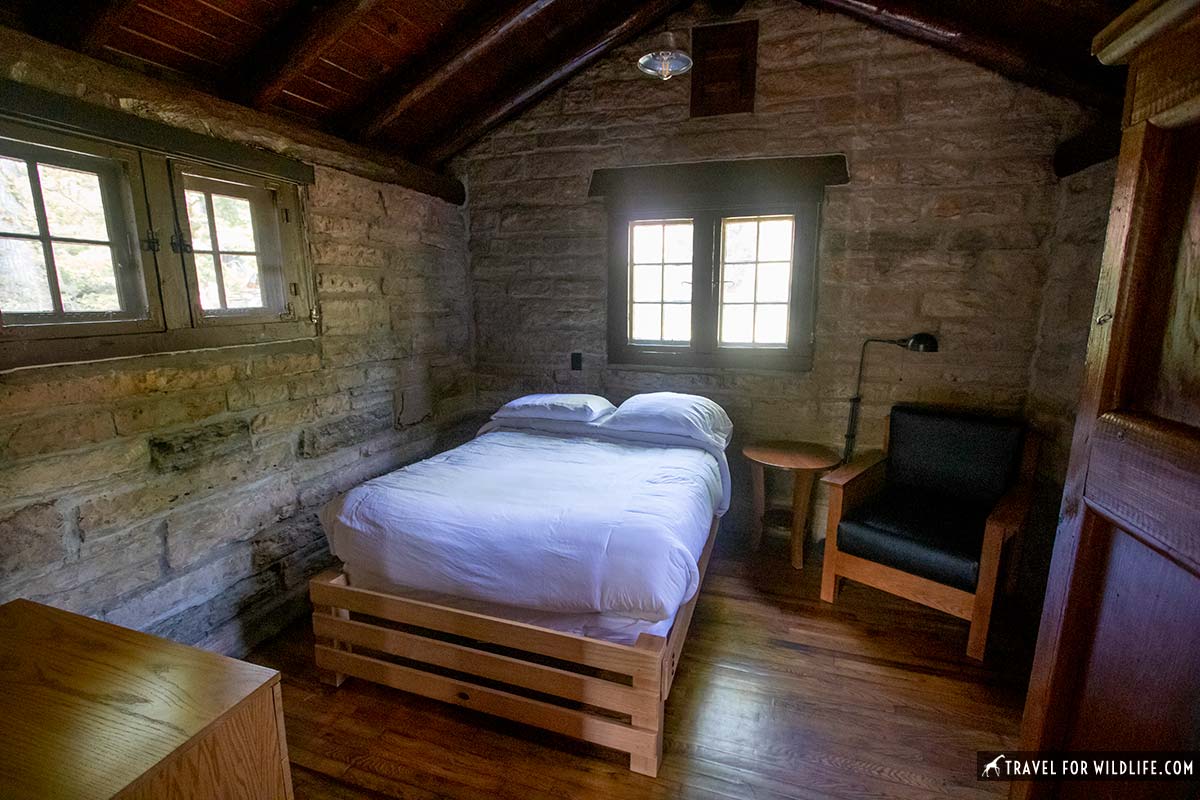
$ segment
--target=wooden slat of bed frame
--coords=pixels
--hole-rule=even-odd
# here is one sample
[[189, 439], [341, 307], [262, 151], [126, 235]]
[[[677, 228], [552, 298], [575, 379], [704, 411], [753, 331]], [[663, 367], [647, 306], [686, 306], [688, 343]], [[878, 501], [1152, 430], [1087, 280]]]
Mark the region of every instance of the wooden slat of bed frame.
[[632, 676], [659, 670], [661, 648], [665, 648], [666, 638], [655, 637], [662, 644], [658, 651], [633, 647], [561, 632], [494, 617], [333, 583], [323, 575], [310, 581], [310, 594], [314, 605], [343, 609], [391, 621], [473, 639]]
[[[698, 586], [697, 591], [688, 602], [681, 606], [676, 615], [675, 621], [667, 637], [662, 662], [661, 693], [664, 700], [669, 696], [676, 670], [700, 591]], [[714, 518], [707, 540], [698, 562], [698, 567], [701, 585], [715, 544], [718, 520]], [[655, 642], [647, 642], [648, 646], [654, 647]], [[660, 637], [649, 637], [655, 639]]]
[[356, 621], [344, 620], [318, 613], [313, 615], [314, 632], [317, 636], [355, 646], [359, 646], [408, 659], [489, 679], [626, 714], [657, 701], [656, 695], [607, 680], [405, 632]]
[[397, 689], [502, 717], [642, 756], [651, 756], [657, 748], [656, 732], [579, 710], [572, 709], [404, 666], [363, 655], [319, 645], [315, 648], [317, 665], [325, 669], [358, 677]]

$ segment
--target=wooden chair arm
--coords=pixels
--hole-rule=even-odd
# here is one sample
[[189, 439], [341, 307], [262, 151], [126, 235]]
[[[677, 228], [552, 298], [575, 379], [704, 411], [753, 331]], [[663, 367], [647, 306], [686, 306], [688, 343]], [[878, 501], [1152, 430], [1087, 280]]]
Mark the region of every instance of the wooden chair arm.
[[1001, 535], [1001, 541], [1006, 541], [1022, 529], [1028, 516], [1032, 504], [1033, 494], [1033, 480], [1020, 480], [999, 500], [987, 519], [985, 536]]
[[859, 478], [867, 471], [881, 463], [885, 460], [885, 454], [881, 451], [869, 451], [856, 457], [849, 463], [845, 463], [825, 474], [821, 479], [823, 483], [844, 487], [849, 483]]
[[831, 508], [837, 507], [839, 517], [870, 497], [878, 493], [883, 487], [886, 470], [886, 455], [880, 451], [868, 451], [846, 464], [831, 471], [820, 479], [829, 487]]

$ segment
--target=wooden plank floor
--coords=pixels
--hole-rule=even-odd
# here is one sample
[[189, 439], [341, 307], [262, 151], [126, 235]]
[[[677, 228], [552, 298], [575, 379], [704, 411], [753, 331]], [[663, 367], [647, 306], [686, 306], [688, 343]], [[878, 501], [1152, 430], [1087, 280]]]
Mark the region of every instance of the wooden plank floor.
[[350, 678], [338, 691], [319, 684], [312, 663], [312, 638], [305, 619], [255, 651], [248, 660], [282, 670], [287, 733], [297, 797], [355, 800], [450, 798], [677, 798], [746, 799], [887, 798], [906, 799], [1007, 797], [1008, 784], [976, 782], [975, 750], [1013, 748], [1018, 729], [1029, 660], [1004, 643], [1003, 614], [985, 665], [965, 659], [966, 623], [865, 587], [848, 583], [834, 607], [819, 602], [820, 553], [812, 553], [801, 573], [788, 567], [785, 542], [775, 538], [752, 560], [713, 558], [667, 708], [665, 758], [657, 780], [631, 773], [620, 754]]

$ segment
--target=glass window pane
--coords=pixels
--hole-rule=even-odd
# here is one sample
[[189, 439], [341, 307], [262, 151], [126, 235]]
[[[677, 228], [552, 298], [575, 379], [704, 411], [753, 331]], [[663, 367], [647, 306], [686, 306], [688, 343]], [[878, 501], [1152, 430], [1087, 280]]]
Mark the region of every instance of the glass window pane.
[[[259, 308], [264, 306], [260, 286], [260, 275], [257, 257], [250, 255], [226, 255], [222, 254], [222, 268], [226, 299], [226, 307], [231, 308]], [[218, 232], [218, 243], [222, 242]]]
[[[209, 251], [213, 249], [211, 239], [205, 193], [189, 190], [185, 192], [185, 197], [193, 250], [202, 251]], [[205, 307], [209, 307], [206, 303]]]
[[724, 262], [752, 262], [756, 260], [756, 251], [757, 221], [752, 219], [747, 221], [727, 221], [724, 226]]
[[55, 242], [53, 246], [54, 259], [58, 275], [60, 291], [64, 311], [71, 312], [106, 311], [120, 311], [121, 307], [115, 274], [111, 246]]
[[198, 253], [194, 255], [195, 265], [200, 292], [200, 304], [202, 309], [212, 310], [221, 308], [218, 284], [214, 263], [213, 255]]
[[656, 302], [662, 299], [662, 268], [657, 264], [634, 265], [632, 272], [632, 298], [634, 302]]
[[648, 303], [646, 304], [633, 304], [632, 309], [632, 326], [631, 339], [639, 341], [661, 341], [661, 305], [656, 303]]
[[754, 296], [755, 264], [737, 264], [727, 265], [724, 270], [722, 300], [726, 303], [753, 302]]
[[727, 305], [722, 307], [721, 322], [721, 343], [743, 344], [753, 343], [753, 305]]
[[684, 302], [690, 301], [692, 296], [692, 266], [690, 262], [685, 264], [668, 264], [664, 266], [663, 299], [667, 301]]
[[651, 224], [636, 224], [632, 225], [633, 257], [634, 263], [662, 263], [662, 240], [663, 228], [661, 224], [653, 223]]
[[663, 331], [662, 336], [665, 341], [680, 342], [689, 342], [691, 338], [691, 304], [668, 304], [663, 306]]
[[213, 194], [212, 200], [217, 232], [218, 246], [222, 252], [236, 251], [243, 252], [255, 252], [256, 250], [250, 200], [243, 198], [226, 196]]
[[35, 235], [39, 233], [26, 163], [12, 158], [0, 157], [0, 232], [19, 233]]
[[787, 329], [788, 325], [786, 305], [758, 305], [756, 309], [754, 332], [754, 343], [759, 344], [776, 344], [783, 345], [787, 343]]
[[0, 312], [10, 313], [53, 312], [53, 301], [50, 293], [42, 245], [39, 241], [0, 238]]
[[99, 174], [71, 169], [39, 163], [38, 169], [50, 236], [105, 241], [109, 240]]
[[768, 219], [761, 222], [759, 228], [758, 261], [790, 261], [792, 250], [792, 241], [793, 221], [791, 217], [775, 219]]
[[668, 262], [685, 263], [690, 264], [692, 260], [693, 226], [690, 222], [685, 224], [674, 224], [666, 225], [664, 231], [664, 260]]
[[771, 263], [759, 263], [758, 268], [756, 298], [756, 302], [781, 303], [789, 302], [790, 276], [790, 264], [786, 262], [773, 262]]

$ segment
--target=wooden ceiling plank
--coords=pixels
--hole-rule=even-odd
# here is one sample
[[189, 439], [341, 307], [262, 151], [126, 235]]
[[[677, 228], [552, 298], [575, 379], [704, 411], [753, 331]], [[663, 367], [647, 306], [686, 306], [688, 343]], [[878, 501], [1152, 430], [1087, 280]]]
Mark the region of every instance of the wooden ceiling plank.
[[446, 52], [453, 53], [450, 57], [426, 70], [415, 83], [405, 84], [392, 92], [389, 100], [378, 109], [368, 114], [367, 119], [356, 127], [358, 136], [366, 141], [377, 138], [392, 122], [450, 81], [460, 78], [488, 53], [498, 47], [502, 47], [547, 9], [560, 0], [531, 0], [514, 13], [504, 17], [496, 22], [480, 35], [472, 38], [462, 46], [446, 48]]
[[87, 55], [96, 56], [103, 52], [106, 44], [118, 33], [140, 4], [140, 0], [110, 0], [99, 6], [92, 16], [83, 26], [79, 34], [78, 49]]
[[251, 105], [260, 109], [267, 107], [277, 98], [291, 80], [308, 69], [345, 34], [364, 19], [381, 0], [337, 0], [314, 15], [300, 31], [286, 38], [286, 44], [275, 57], [265, 59], [265, 65], [242, 91], [249, 99]]
[[935, 47], [1017, 81], [1107, 112], [1119, 112], [1122, 103], [1121, 80], [1098, 80], [1099, 71], [1083, 74], [1057, 63], [1046, 63], [1046, 58], [1014, 41], [1003, 40], [965, 13], [952, 19], [939, 16], [919, 0], [799, 0], [810, 7], [844, 14], [897, 34]]
[[599, 30], [597, 37], [576, 49], [569, 59], [545, 71], [532, 83], [502, 97], [482, 111], [456, 126], [454, 134], [444, 138], [420, 155], [420, 161], [431, 164], [440, 164], [467, 147], [501, 122], [519, 112], [593, 62], [615, 46], [638, 34], [684, 4], [681, 0], [650, 0], [639, 5], [636, 11], [611, 28]]

